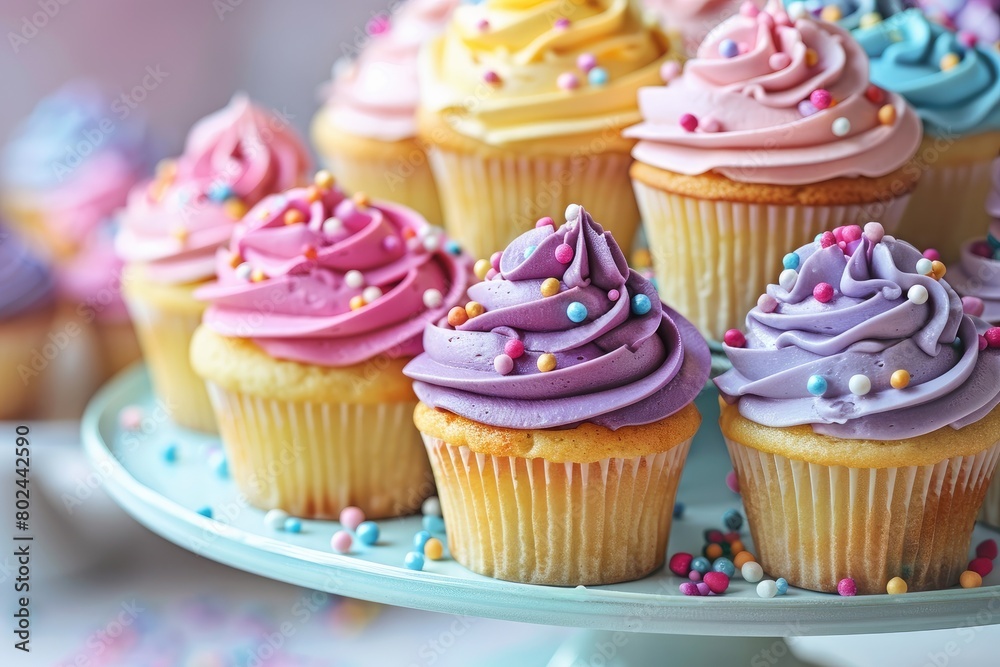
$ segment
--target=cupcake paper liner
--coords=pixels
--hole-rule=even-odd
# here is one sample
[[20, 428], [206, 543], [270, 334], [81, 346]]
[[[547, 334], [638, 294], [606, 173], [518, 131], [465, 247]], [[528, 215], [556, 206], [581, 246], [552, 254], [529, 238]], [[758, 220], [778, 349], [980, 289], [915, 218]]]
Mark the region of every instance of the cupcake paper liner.
[[539, 218], [550, 215], [558, 225], [567, 206], [573, 203], [582, 204], [605, 229], [611, 232], [626, 252], [631, 248], [639, 219], [634, 196], [629, 182], [628, 169], [633, 159], [629, 154], [608, 152], [594, 155], [557, 157], [508, 156], [488, 157], [435, 147], [428, 152], [438, 182], [447, 233], [474, 257], [489, 257], [493, 252], [505, 248], [514, 238], [531, 229]]
[[973, 526], [1000, 454], [1000, 442], [973, 456], [952, 457], [933, 465], [867, 469], [815, 464], [753, 449], [727, 438], [726, 442], [737, 476], [758, 560], [769, 577], [783, 577], [793, 586], [825, 592], [836, 592], [839, 580], [853, 577], [861, 594], [885, 593], [887, 582], [895, 576], [903, 577], [911, 591], [942, 589], [955, 585], [966, 568]]
[[232, 392], [208, 382], [208, 390], [215, 410], [231, 476], [250, 503], [262, 509], [280, 508], [297, 517], [316, 519], [338, 519], [341, 510], [349, 506], [359, 506], [371, 520], [417, 513], [424, 499], [434, 494], [434, 486], [429, 464], [411, 417], [417, 402], [364, 404], [292, 402]]
[[424, 434], [424, 441], [436, 478], [452, 556], [471, 571], [499, 579], [529, 583], [567, 586], [607, 584], [641, 578], [662, 566], [665, 557], [676, 491], [691, 440], [684, 440], [666, 452], [628, 459], [614, 458], [586, 464], [550, 462], [539, 458], [501, 457], [477, 453]]
[[881, 222], [888, 233], [894, 233], [909, 199], [907, 194], [884, 203], [844, 206], [799, 206], [752, 204], [707, 200], [669, 193], [634, 179], [633, 184], [645, 225], [661, 297], [691, 322], [710, 340], [721, 341], [727, 329], [742, 328], [746, 313], [753, 308], [769, 283], [775, 282], [782, 267], [782, 259], [789, 250], [813, 241], [817, 234], [843, 225], [864, 223], [874, 220]]
[[985, 500], [980, 515], [981, 520], [995, 527], [1000, 528], [1000, 476], [995, 475], [993, 481], [987, 491]]

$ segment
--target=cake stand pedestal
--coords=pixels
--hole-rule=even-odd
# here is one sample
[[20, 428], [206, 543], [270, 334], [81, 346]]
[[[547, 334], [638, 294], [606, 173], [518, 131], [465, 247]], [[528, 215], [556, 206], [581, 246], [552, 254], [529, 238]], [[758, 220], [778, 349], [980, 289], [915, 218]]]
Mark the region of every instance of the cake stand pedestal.
[[[350, 555], [331, 552], [330, 536], [341, 527], [336, 522], [303, 520], [301, 533], [275, 532], [263, 524], [264, 511], [248, 505], [232, 481], [209, 464], [222, 451], [218, 438], [188, 431], [171, 423], [157, 407], [144, 367], [133, 368], [112, 381], [92, 401], [83, 419], [82, 436], [85, 450], [111, 496], [129, 513], [153, 531], [187, 549], [230, 566], [311, 589], [383, 603], [457, 615], [583, 628], [552, 657], [551, 667], [668, 664], [749, 664], [753, 666], [801, 666], [781, 637], [917, 631], [1000, 622], [1000, 571], [994, 571], [980, 588], [846, 598], [791, 588], [786, 595], [766, 600], [756, 596], [756, 587], [736, 577], [724, 596], [686, 597], [677, 589], [682, 580], [665, 568], [641, 580], [608, 586], [563, 588], [499, 581], [473, 574], [449, 558], [428, 562], [423, 572], [402, 566], [414, 534], [423, 528], [419, 516], [380, 521], [380, 542], [370, 547], [356, 543]], [[706, 390], [697, 400], [705, 423], [694, 441], [677, 496], [687, 507], [682, 518], [673, 521], [670, 551], [699, 551], [704, 529], [719, 528], [724, 511], [740, 507], [739, 498], [726, 487], [724, 477], [731, 468], [716, 423], [718, 408], [715, 392]], [[122, 431], [118, 413], [134, 405], [145, 415], [139, 430]], [[999, 531], [978, 523], [972, 542], [1000, 537]], [[163, 455], [169, 446], [177, 452], [171, 463]], [[211, 506], [211, 520], [196, 511]]]

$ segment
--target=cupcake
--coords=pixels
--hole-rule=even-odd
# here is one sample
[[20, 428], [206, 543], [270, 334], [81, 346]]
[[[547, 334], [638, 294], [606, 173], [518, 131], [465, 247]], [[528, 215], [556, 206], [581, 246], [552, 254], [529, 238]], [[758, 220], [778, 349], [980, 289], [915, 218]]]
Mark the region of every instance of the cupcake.
[[914, 9], [898, 14], [870, 28], [856, 31], [854, 35], [871, 59], [872, 82], [903, 95], [923, 120], [925, 137], [911, 169], [924, 172], [899, 232], [920, 248], [936, 248], [946, 261], [957, 260], [962, 243], [980, 233], [989, 222], [981, 206], [990, 188], [990, 165], [1000, 149], [1000, 52], [991, 44], [978, 44], [972, 33], [956, 33], [928, 19], [921, 11]]
[[871, 26], [885, 18], [905, 9], [905, 2], [901, 0], [809, 0], [805, 1], [785, 0], [784, 3], [790, 15], [797, 17], [807, 12], [820, 19], [836, 23], [845, 29], [854, 30], [858, 28]]
[[919, 175], [905, 168], [920, 142], [920, 120], [899, 96], [869, 86], [867, 58], [848, 32], [834, 24], [803, 17], [793, 22], [774, 0], [759, 14], [751, 7], [713, 31], [681, 73], [666, 86], [645, 88], [638, 95], [644, 122], [626, 130], [625, 136], [639, 139], [631, 172], [663, 298], [691, 320], [707, 338], [718, 340], [751, 308], [787, 249], [805, 243], [829, 227], [881, 219], [891, 231], [898, 223]]
[[619, 130], [639, 119], [634, 97], [639, 87], [656, 83], [669, 49], [663, 32], [642, 22], [639, 0], [598, 0], [582, 2], [487, 0], [457, 8], [443, 36], [427, 45], [421, 60], [421, 101], [418, 113], [419, 135], [429, 146], [429, 157], [438, 186], [445, 223], [449, 234], [476, 257], [485, 257], [531, 227], [544, 210], [563, 210], [569, 203], [583, 199], [594, 202], [594, 215], [615, 225], [611, 230], [624, 248], [630, 249], [639, 218], [627, 175], [632, 141], [621, 138]]
[[799, 269], [786, 269], [746, 317], [746, 333], [731, 332], [725, 350], [734, 368], [715, 379], [724, 400], [720, 423], [735, 468], [758, 559], [765, 571], [803, 588], [834, 593], [841, 578], [853, 578], [860, 593], [885, 593], [888, 580], [902, 576], [911, 591], [955, 586], [966, 566], [973, 525], [1000, 455], [1000, 351], [985, 340], [986, 322], [965, 313], [958, 295], [943, 278], [945, 265], [925, 259], [915, 247], [886, 235], [879, 223], [869, 223], [863, 232], [856, 226], [838, 228], [793, 252]]
[[467, 258], [412, 209], [356, 196], [347, 200], [326, 172], [319, 172], [315, 185], [268, 197], [248, 213], [227, 250], [218, 251], [218, 281], [200, 288], [196, 296], [211, 303], [191, 345], [193, 369], [207, 384], [233, 479], [252, 504], [264, 509], [279, 508], [299, 517], [335, 519], [344, 507], [358, 506], [372, 519], [412, 514], [434, 490], [429, 465], [410, 416], [417, 402], [410, 382], [400, 371], [420, 350], [424, 323], [438, 319], [463, 300], [471, 272]]
[[[55, 282], [51, 272], [24, 244], [4, 227], [0, 227], [0, 292], [0, 420], [22, 419], [28, 416], [34, 399], [38, 392], [39, 378], [50, 361], [58, 352], [48, 337], [55, 309]], [[46, 347], [53, 347], [51, 354]]]
[[363, 191], [373, 197], [394, 201], [415, 209], [429, 220], [440, 223], [441, 213], [437, 189], [422, 143], [417, 140], [416, 112], [419, 96], [417, 81], [417, 57], [420, 47], [441, 32], [459, 0], [406, 0], [392, 16], [378, 15], [367, 26], [368, 44], [353, 62], [337, 61], [325, 104], [313, 120], [312, 135], [321, 159], [347, 191]]
[[495, 578], [528, 583], [572, 586], [606, 584], [640, 578], [659, 568], [664, 562], [676, 490], [688, 449], [702, 418], [692, 402], [708, 379], [710, 360], [707, 345], [688, 322], [661, 303], [651, 283], [629, 268], [618, 244], [586, 211], [572, 204], [561, 228], [545, 217], [496, 256], [488, 280], [470, 287], [467, 314], [456, 311], [424, 333], [425, 352], [405, 367], [420, 401], [414, 414], [434, 471], [453, 558], [472, 571]]
[[[737, 13], [745, 0], [644, 0], [644, 5], [661, 23], [674, 42], [682, 46], [685, 54], [694, 56], [699, 46], [709, 32], [726, 19]], [[757, 8], [764, 6], [764, 0], [749, 0]]]
[[1000, 0], [912, 0], [910, 3], [923, 10], [925, 14], [933, 20], [953, 30], [974, 35], [979, 43], [989, 46], [1000, 42]]
[[307, 150], [296, 133], [283, 119], [252, 104], [245, 96], [235, 96], [227, 107], [199, 121], [188, 135], [184, 154], [175, 160], [161, 161], [156, 178], [135, 187], [120, 218], [121, 228], [115, 240], [117, 252], [126, 263], [123, 292], [158, 396], [165, 401], [175, 422], [187, 427], [210, 432], [215, 430], [214, 418], [203, 383], [192, 371], [188, 358], [191, 339], [206, 306], [192, 294], [198, 286], [215, 277], [216, 250], [228, 243], [235, 223], [263, 197], [305, 182], [310, 165]]

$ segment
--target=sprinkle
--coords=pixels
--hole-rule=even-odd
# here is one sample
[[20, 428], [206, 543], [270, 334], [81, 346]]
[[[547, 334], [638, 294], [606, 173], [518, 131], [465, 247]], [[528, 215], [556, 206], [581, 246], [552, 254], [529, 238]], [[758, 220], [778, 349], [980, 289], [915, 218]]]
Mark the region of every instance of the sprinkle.
[[350, 533], [344, 530], [338, 530], [333, 535], [330, 541], [332, 551], [339, 554], [345, 554], [349, 552], [352, 545], [353, 539]]
[[997, 542], [991, 538], [983, 541], [977, 545], [975, 553], [978, 558], [986, 558], [994, 561], [998, 556], [998, 547]]
[[442, 516], [442, 512], [439, 498], [436, 496], [431, 496], [424, 500], [421, 506], [421, 514], [425, 516], [427, 515], [436, 516]]
[[932, 261], [926, 258], [922, 258], [916, 262], [915, 269], [916, 273], [923, 275], [930, 275], [933, 271], [933, 266]]
[[704, 573], [703, 581], [713, 593], [720, 594], [724, 593], [729, 588], [730, 578], [725, 573], [716, 571]]
[[941, 280], [945, 275], [947, 271], [946, 265], [939, 260], [932, 260], [932, 277], [936, 280]]
[[439, 289], [431, 288], [424, 291], [422, 298], [424, 306], [431, 309], [440, 307], [443, 302], [443, 296]]
[[[445, 246], [445, 251], [452, 255], [457, 256], [461, 255], [462, 251], [459, 243], [453, 240], [448, 240]], [[386, 240], [390, 239], [394, 239], [396, 237], [387, 237]]]
[[620, 293], [618, 289], [613, 289], [608, 292], [607, 296], [610, 301], [615, 302], [620, 298]]
[[690, 566], [692, 571], [696, 571], [703, 575], [711, 570], [711, 563], [707, 558], [699, 556], [694, 558], [691, 562]]
[[475, 301], [471, 301], [466, 304], [465, 309], [469, 319], [472, 319], [481, 315], [485, 312], [485, 307], [480, 303]]
[[176, 462], [178, 458], [178, 447], [176, 443], [169, 443], [162, 451], [161, 455], [165, 462], [170, 463]]
[[832, 123], [831, 128], [833, 134], [839, 137], [843, 137], [849, 134], [851, 130], [851, 122], [845, 117], [839, 117]]
[[978, 335], [978, 348], [980, 352], [987, 349], [989, 345], [988, 340], [982, 335]]
[[479, 31], [484, 32], [489, 30], [490, 24], [488, 20], [483, 18], [477, 22], [476, 26]]
[[280, 531], [284, 529], [285, 523], [290, 516], [284, 511], [280, 509], [270, 509], [265, 515], [263, 521], [266, 527], [274, 531]]
[[776, 582], [772, 580], [765, 580], [759, 582], [756, 587], [756, 592], [759, 597], [768, 599], [773, 598], [778, 595], [778, 588]]
[[791, 63], [791, 59], [789, 55], [783, 52], [776, 52], [769, 57], [768, 63], [771, 69], [775, 71], [779, 71], [788, 67]]
[[860, 28], [865, 29], [871, 28], [879, 24], [884, 18], [877, 12], [870, 12], [863, 15], [860, 19], [859, 24]]
[[741, 550], [734, 556], [733, 561], [736, 567], [741, 569], [747, 562], [755, 562], [755, 556], [750, 552], [745, 550]]
[[230, 185], [223, 183], [214, 183], [209, 186], [207, 194], [209, 199], [216, 202], [222, 202], [233, 196], [233, 191]]
[[746, 344], [746, 340], [744, 334], [740, 331], [736, 329], [731, 329], [725, 332], [723, 339], [724, 342], [727, 346], [735, 348], [743, 348]]
[[365, 521], [356, 526], [355, 533], [358, 540], [363, 544], [367, 546], [371, 546], [376, 544], [378, 540], [380, 532], [378, 524], [372, 521]]
[[726, 485], [733, 493], [738, 494], [740, 493], [738, 477], [735, 470], [730, 470], [725, 477], [725, 481]]
[[454, 306], [449, 312], [447, 318], [448, 324], [456, 328], [464, 324], [468, 321], [468, 315], [466, 309], [460, 306]]
[[349, 287], [353, 289], [361, 288], [364, 284], [364, 278], [362, 272], [355, 270], [350, 270], [344, 275], [345, 284]]
[[788, 590], [788, 582], [783, 578], [778, 578], [775, 582], [777, 589], [777, 595], [785, 595]]
[[300, 519], [294, 517], [290, 517], [285, 521], [284, 528], [285, 532], [295, 534], [300, 533], [302, 529], [302, 524]]
[[671, 60], [664, 63], [661, 67], [659, 73], [661, 79], [665, 84], [669, 84], [671, 81], [679, 76], [681, 72], [681, 66], [675, 61]]
[[579, 204], [569, 204], [565, 211], [565, 218], [567, 222], [575, 220], [579, 218], [581, 214], [582, 208]]
[[542, 282], [540, 290], [543, 297], [549, 297], [558, 294], [560, 290], [560, 281], [555, 278], [547, 278]]
[[483, 79], [486, 83], [495, 85], [500, 83], [502, 81], [496, 71], [488, 70], [483, 73]]
[[349, 506], [340, 511], [339, 518], [339, 522], [346, 528], [352, 531], [356, 531], [360, 525], [365, 521], [365, 515], [364, 511], [357, 507], [353, 506]]
[[884, 237], [884, 228], [879, 222], [868, 222], [864, 228], [864, 235], [873, 243], [879, 243]]
[[886, 590], [888, 594], [893, 595], [906, 593], [908, 589], [906, 582], [901, 577], [894, 577], [886, 584]]
[[720, 41], [718, 48], [720, 55], [726, 58], [732, 58], [739, 55], [739, 48], [735, 41], [727, 38]]
[[960, 43], [967, 48], [974, 48], [978, 42], [978, 36], [974, 33], [967, 31], [958, 31], [958, 38]]
[[848, 386], [852, 394], [859, 396], [863, 396], [869, 393], [871, 389], [871, 382], [867, 375], [860, 374], [856, 374], [849, 379]]
[[204, 517], [211, 519], [213, 516], [213, 509], [209, 506], [203, 506], [196, 510], [196, 513]]
[[306, 218], [303, 212], [297, 209], [291, 209], [286, 211], [283, 217], [284, 223], [286, 225], [291, 225], [304, 222]]
[[343, 229], [343, 222], [336, 217], [331, 217], [323, 222], [322, 229], [324, 234], [332, 236], [340, 233]]
[[760, 13], [758, 8], [755, 3], [750, 0], [745, 0], [741, 5], [740, 9], [740, 13], [744, 16], [751, 18], [755, 17]]
[[734, 563], [728, 558], [723, 556], [715, 559], [712, 565], [712, 571], [724, 573], [728, 577], [732, 578], [735, 574], [736, 570]]
[[424, 515], [421, 521], [423, 528], [431, 533], [440, 534], [445, 532], [445, 524], [443, 519], [441, 516], [433, 515]]
[[239, 220], [243, 218], [247, 211], [247, 206], [241, 199], [231, 198], [225, 201], [223, 205], [223, 210], [230, 219]]
[[253, 270], [250, 264], [246, 262], [244, 262], [236, 267], [235, 272], [236, 277], [242, 280], [249, 281], [251, 277]]
[[989, 576], [993, 569], [993, 563], [991, 559], [982, 557], [977, 557], [970, 561], [967, 569], [977, 573], [978, 574], [983, 577]]
[[313, 203], [319, 201], [321, 194], [318, 187], [314, 185], [307, 188], [306, 199], [308, 202]]
[[405, 227], [401, 232], [402, 236], [405, 240], [409, 240], [415, 238], [417, 235], [413, 228], [409, 227]]
[[228, 263], [230, 267], [234, 269], [244, 262], [239, 253], [233, 251], [230, 255]]
[[804, 2], [796, 1], [788, 4], [787, 8], [787, 12], [790, 18], [794, 20], [804, 19], [809, 17], [809, 12]]
[[701, 595], [698, 588], [698, 584], [691, 582], [684, 582], [679, 585], [679, 590], [683, 595], [688, 596], [697, 596]]
[[174, 238], [178, 241], [183, 244], [187, 240], [188, 234], [188, 230], [182, 226], [178, 226], [173, 229], [171, 233]]
[[808, 117], [815, 114], [819, 111], [809, 100], [804, 100], [799, 103], [797, 107], [800, 114], [804, 117]]
[[423, 551], [425, 556], [431, 560], [440, 560], [443, 556], [443, 543], [437, 538], [432, 537], [424, 544]]
[[792, 269], [797, 270], [800, 265], [800, 256], [794, 252], [790, 252], [783, 257], [782, 263], [784, 269]]
[[941, 71], [948, 71], [960, 64], [961, 60], [960, 56], [953, 52], [945, 54], [940, 60], [939, 65]]
[[689, 113], [685, 113], [679, 118], [679, 123], [684, 130], [688, 132], [694, 132], [698, 126], [698, 121], [697, 117]]
[[712, 594], [708, 584], [702, 581], [695, 584], [698, 591], [698, 595], [703, 596], [707, 596]]
[[598, 86], [603, 86], [607, 84], [609, 77], [607, 70], [600, 67], [595, 67], [587, 73], [588, 81], [591, 85]]
[[816, 66], [819, 62], [819, 56], [818, 52], [814, 49], [809, 48], [806, 52], [805, 61], [808, 67], [812, 67]]
[[809, 97], [809, 101], [819, 110], [824, 110], [830, 107], [833, 100], [831, 93], [828, 90], [820, 88], [813, 91]]
[[507, 341], [504, 346], [504, 353], [513, 359], [517, 359], [524, 355], [525, 348], [523, 343], [521, 340], [512, 338]]
[[722, 518], [723, 525], [731, 531], [738, 531], [742, 527], [744, 522], [743, 517], [738, 510], [732, 509], [728, 509], [724, 514]]
[[775, 311], [778, 305], [777, 299], [768, 294], [762, 294], [757, 301], [757, 306], [763, 313], [770, 313]]
[[794, 287], [798, 278], [798, 272], [794, 269], [784, 269], [779, 275], [779, 286], [787, 291], [791, 291]]
[[579, 79], [573, 72], [563, 72], [557, 78], [557, 85], [560, 89], [567, 90], [573, 90], [579, 87]]
[[263, 282], [268, 277], [263, 270], [258, 269], [254, 269], [251, 273], [250, 280], [255, 283]]
[[837, 240], [835, 235], [831, 231], [823, 232], [820, 238], [820, 244], [822, 248], [826, 248], [837, 245]]
[[217, 477], [225, 479], [229, 477], [229, 473], [228, 460], [227, 460], [224, 452], [220, 450], [216, 450], [209, 455], [208, 462], [210, 467], [216, 475]]
[[557, 261], [563, 264], [567, 264], [571, 262], [574, 256], [574, 251], [571, 245], [563, 243], [556, 247], [554, 255]]
[[569, 19], [565, 18], [560, 18], [556, 20], [554, 25], [555, 29], [562, 30], [568, 29], [570, 27], [570, 23]]
[[842, 19], [843, 15], [841, 9], [836, 5], [826, 5], [821, 11], [820, 16], [822, 20], [829, 22], [836, 22]]
[[896, 108], [892, 104], [888, 104], [881, 107], [878, 112], [878, 120], [883, 125], [893, 125], [897, 118]]
[[304, 257], [309, 260], [316, 260], [318, 256], [318, 252], [316, 247], [311, 245], [307, 244], [302, 247], [301, 252]]
[[652, 307], [651, 299], [644, 294], [638, 294], [633, 297], [631, 301], [631, 310], [633, 314], [641, 316], [649, 313]]
[[962, 588], [968, 589], [981, 587], [983, 580], [981, 575], [971, 570], [965, 570], [960, 576], [960, 584]]
[[364, 298], [360, 295], [356, 295], [349, 300], [349, 306], [351, 310], [358, 310], [362, 308], [366, 305]]
[[911, 376], [908, 371], [900, 369], [893, 372], [890, 378], [890, 385], [895, 389], [904, 389], [910, 384]]
[[494, 358], [493, 366], [496, 372], [501, 375], [506, 375], [513, 371], [514, 365], [513, 359], [508, 354], [500, 354]]
[[577, 68], [586, 73], [590, 72], [597, 64], [597, 58], [591, 53], [584, 53], [577, 57]]
[[885, 91], [879, 87], [871, 83], [866, 89], [865, 93], [865, 97], [874, 104], [881, 105], [885, 101], [886, 97]]
[[990, 327], [984, 334], [984, 335], [989, 347], [995, 349], [1000, 347], [1000, 327]]
[[682, 519], [685, 511], [685, 506], [683, 502], [678, 501], [674, 503], [673, 514], [673, 518], [678, 519]]
[[366, 193], [362, 192], [358, 192], [353, 195], [352, 200], [356, 207], [360, 209], [367, 208], [370, 204], [370, 199]]
[[588, 317], [588, 311], [585, 305], [579, 302], [572, 302], [567, 307], [566, 313], [568, 318], [575, 323], [581, 323]]
[[537, 248], [537, 246], [533, 245], [529, 245], [524, 249], [523, 254], [523, 258], [526, 260], [532, 255]]
[[690, 567], [693, 557], [690, 553], [680, 552], [671, 556], [668, 562], [668, 568], [676, 575], [682, 577], [687, 576], [692, 571]]
[[321, 189], [329, 189], [333, 187], [335, 180], [331, 172], [327, 170], [320, 170], [316, 172], [314, 179], [314, 184]]
[[549, 226], [555, 226], [554, 221], [550, 216], [546, 216], [541, 218], [535, 223], [535, 227], [538, 228]]
[[917, 284], [911, 287], [907, 293], [907, 299], [911, 302], [917, 305], [921, 305], [927, 302], [929, 294], [926, 288], [922, 285]]
[[764, 575], [762, 567], [757, 563], [753, 561], [749, 561], [741, 567], [741, 574], [746, 581], [750, 583], [756, 583], [761, 581]]
[[721, 122], [710, 116], [701, 121], [700, 128], [704, 133], [716, 133], [722, 130]]
[[962, 298], [963, 312], [964, 312], [975, 317], [979, 317], [983, 314], [985, 305], [983, 301], [977, 297], [967, 296]]
[[821, 303], [827, 303], [832, 300], [834, 293], [834, 287], [828, 283], [820, 282], [813, 288], [813, 295], [816, 300]]
[[857, 225], [849, 225], [841, 228], [842, 232], [842, 240], [848, 243], [860, 240], [863, 233], [861, 227]]
[[491, 268], [487, 271], [485, 278], [486, 281], [489, 281], [496, 277], [500, 273], [496, 270]]
[[857, 595], [857, 586], [855, 581], [851, 578], [844, 578], [838, 582], [837, 589], [839, 595], [845, 597], [852, 597]]
[[441, 237], [437, 234], [432, 234], [425, 236], [422, 240], [422, 245], [425, 251], [430, 252], [436, 252], [440, 246]]
[[557, 365], [557, 360], [554, 354], [548, 353], [544, 353], [537, 359], [537, 367], [540, 372], [548, 372], [554, 370]]
[[827, 380], [822, 376], [818, 375], [811, 375], [808, 379], [806, 388], [811, 395], [818, 396], [823, 396], [826, 392], [828, 388]]
[[485, 259], [480, 259], [475, 262], [474, 267], [474, 272], [477, 277], [481, 280], [485, 279], [487, 273], [491, 268], [489, 261]]

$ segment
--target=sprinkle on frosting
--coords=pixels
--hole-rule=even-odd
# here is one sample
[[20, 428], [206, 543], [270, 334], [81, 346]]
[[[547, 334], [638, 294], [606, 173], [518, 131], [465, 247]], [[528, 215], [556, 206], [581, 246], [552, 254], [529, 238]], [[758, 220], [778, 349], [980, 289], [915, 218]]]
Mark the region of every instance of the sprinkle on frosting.
[[[576, 207], [567, 223], [556, 229], [553, 224], [535, 228], [514, 240], [499, 257], [500, 270], [491, 280], [471, 286], [468, 297], [484, 306], [484, 314], [460, 323], [427, 327], [424, 336], [425, 352], [409, 364], [404, 372], [415, 380], [415, 393], [424, 402], [486, 424], [516, 428], [569, 427], [586, 421], [612, 428], [659, 421], [687, 405], [703, 386], [709, 368], [708, 348], [689, 323], [661, 303], [651, 283], [629, 268], [617, 243], [582, 208]], [[557, 261], [555, 249], [565, 243], [575, 251], [568, 265]], [[560, 292], [544, 297], [542, 284], [555, 278]], [[514, 362], [510, 370], [502, 354]], [[537, 248], [525, 258], [525, 248]]]

